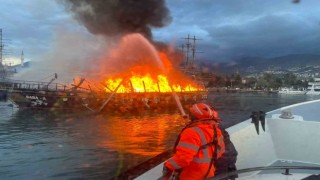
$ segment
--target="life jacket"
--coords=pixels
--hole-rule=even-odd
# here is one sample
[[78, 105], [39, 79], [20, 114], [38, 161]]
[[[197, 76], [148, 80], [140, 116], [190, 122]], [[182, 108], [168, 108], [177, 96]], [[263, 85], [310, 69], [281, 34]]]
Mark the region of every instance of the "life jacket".
[[221, 131], [218, 127], [218, 125], [211, 120], [206, 121], [197, 121], [195, 124], [194, 122], [186, 126], [181, 132], [176, 142], [174, 150], [175, 151], [173, 157], [168, 160], [165, 164], [165, 166], [172, 170], [177, 170], [181, 171], [180, 176], [180, 180], [185, 180], [202, 179], [214, 176], [215, 168], [213, 164], [215, 160], [222, 156], [225, 150], [224, 140]]

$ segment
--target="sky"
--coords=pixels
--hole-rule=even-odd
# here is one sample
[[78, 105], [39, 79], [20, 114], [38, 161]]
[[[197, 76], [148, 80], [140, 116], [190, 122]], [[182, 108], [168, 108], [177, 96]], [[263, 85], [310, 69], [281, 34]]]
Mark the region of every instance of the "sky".
[[[171, 20], [162, 27], [152, 28], [152, 40], [162, 42], [180, 48], [188, 35], [201, 39], [197, 41], [198, 58], [205, 61], [218, 62], [232, 61], [244, 57], [273, 57], [291, 54], [319, 54], [320, 44], [320, 0], [303, 0], [299, 3], [294, 3], [290, 0], [170, 0], [166, 0], [166, 5], [169, 10]], [[0, 25], [4, 39], [5, 57], [7, 61], [12, 57], [20, 58], [22, 49], [24, 53], [24, 57], [33, 61], [60, 61], [70, 66], [74, 64], [74, 60], [84, 61], [94, 53], [100, 52], [111, 41], [89, 32], [83, 24], [73, 18], [72, 14], [62, 5], [61, 0], [2, 0], [0, 8]]]

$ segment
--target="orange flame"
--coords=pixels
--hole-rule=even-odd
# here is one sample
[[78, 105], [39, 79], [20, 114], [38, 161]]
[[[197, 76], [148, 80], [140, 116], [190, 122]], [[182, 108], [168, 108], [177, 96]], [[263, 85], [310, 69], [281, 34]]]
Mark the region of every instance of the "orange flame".
[[[177, 84], [170, 86], [168, 79], [165, 75], [161, 74], [157, 76], [157, 79], [153, 79], [150, 75], [151, 74], [148, 74], [143, 76], [135, 75], [131, 76], [128, 81], [127, 83], [123, 83], [119, 88], [117, 92], [120, 93], [141, 92], [172, 92], [172, 90], [177, 91], [175, 92], [186, 91], [198, 91], [203, 89], [192, 84], [188, 83], [184, 86]], [[116, 79], [108, 79], [106, 82], [106, 86], [109, 87], [104, 89], [108, 92], [112, 92], [110, 91], [113, 90], [121, 83], [123, 79], [122, 78], [118, 78]]]
[[[119, 75], [119, 77], [127, 77], [125, 82], [121, 84], [117, 92], [118, 93], [144, 92], [172, 92], [172, 90], [178, 92], [192, 91], [196, 91], [203, 90], [203, 88], [193, 82], [185, 77], [175, 78], [176, 80], [174, 81], [174, 76], [170, 76], [173, 78], [169, 80], [168, 76], [163, 73], [161, 74], [157, 74], [152, 76], [151, 74], [155, 72], [154, 68], [147, 65], [139, 65], [130, 68], [130, 73]], [[118, 85], [122, 82], [124, 78], [112, 78], [105, 81], [106, 88], [104, 89], [108, 92], [111, 92], [115, 90]], [[175, 75], [179, 74], [177, 70], [174, 73], [173, 67], [170, 61], [165, 53], [161, 52], [159, 56], [165, 67], [166, 71], [170, 74], [176, 73]], [[177, 84], [177, 79], [182, 78], [184, 79], [178, 83]], [[174, 83], [170, 83], [170, 80], [176, 82]]]
[[104, 82], [106, 92], [113, 92], [119, 86], [117, 93], [149, 92], [170, 92], [174, 91], [178, 92], [193, 91], [197, 91], [205, 89], [202, 86], [198, 85], [189, 78], [186, 77], [183, 73], [179, 71], [179, 68], [174, 66], [173, 60], [168, 57], [174, 58], [171, 54], [173, 52], [158, 52], [151, 43], [150, 43], [140, 35], [135, 34], [124, 37], [118, 48], [111, 51], [111, 55], [109, 59], [112, 61], [112, 66], [120, 72], [114, 73], [112, 77], [109, 76]]

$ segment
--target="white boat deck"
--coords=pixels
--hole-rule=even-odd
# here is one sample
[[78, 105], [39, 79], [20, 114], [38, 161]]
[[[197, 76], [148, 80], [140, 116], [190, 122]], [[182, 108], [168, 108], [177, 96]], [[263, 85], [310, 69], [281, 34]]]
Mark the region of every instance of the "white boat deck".
[[315, 101], [310, 101], [292, 105], [281, 108], [267, 113], [267, 117], [269, 117], [269, 118], [274, 114], [281, 114], [281, 111], [285, 110], [289, 110], [290, 111], [295, 115], [297, 115], [302, 116], [304, 121], [320, 121], [320, 100], [313, 100]]
[[[240, 169], [255, 167], [268, 166], [274, 165], [274, 163], [280, 160], [290, 162], [297, 162], [315, 166], [320, 166], [320, 145], [319, 141], [320, 135], [320, 100], [310, 102], [306, 102], [289, 106], [267, 113], [266, 124], [266, 130], [264, 133], [260, 126], [260, 135], [257, 134], [253, 124], [248, 120], [232, 127], [228, 128], [232, 140], [238, 151], [239, 155], [238, 154], [237, 168]], [[282, 110], [290, 110], [294, 115], [294, 119], [283, 119], [279, 117]], [[241, 176], [255, 176], [257, 172], [252, 173], [248, 173]], [[292, 166], [297, 165], [293, 163]], [[320, 173], [319, 171], [314, 173]]]
[[[237, 169], [241, 169], [279, 165], [294, 166], [300, 165], [309, 166], [320, 167], [320, 100], [315, 100], [285, 107], [267, 113], [266, 119], [265, 132], [262, 129], [260, 125], [260, 134], [258, 135], [253, 123], [251, 123], [251, 119], [245, 121], [227, 129], [230, 135], [230, 137], [238, 152]], [[268, 172], [264, 170], [240, 174], [238, 179], [277, 179], [281, 180], [302, 179], [310, 176], [313, 174], [320, 174], [320, 170], [290, 170], [291, 175], [283, 175], [284, 170], [277, 170]], [[145, 179], [157, 179], [161, 177], [161, 175], [163, 164], [160, 164], [137, 178], [138, 180]], [[279, 117], [283, 110], [290, 110], [294, 116], [294, 119], [283, 119]]]

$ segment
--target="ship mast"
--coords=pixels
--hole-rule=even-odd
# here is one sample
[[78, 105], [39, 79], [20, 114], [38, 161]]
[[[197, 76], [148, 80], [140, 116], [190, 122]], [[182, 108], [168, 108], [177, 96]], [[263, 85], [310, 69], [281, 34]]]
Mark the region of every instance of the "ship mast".
[[[182, 45], [182, 51], [186, 53], [185, 55], [186, 59], [184, 65], [185, 72], [189, 72], [187, 71], [191, 70], [191, 73], [194, 74], [194, 70], [195, 62], [196, 53], [203, 53], [196, 50], [196, 42], [197, 40], [201, 40], [203, 39], [199, 39], [194, 36], [192, 38], [188, 33], [188, 37], [184, 38], [182, 38], [186, 40], [186, 43]], [[192, 56], [191, 61], [190, 59], [190, 52]], [[184, 48], [186, 48], [186, 51], [184, 51]]]
[[7, 50], [5, 52], [5, 48], [3, 47], [7, 46], [8, 43], [10, 43], [10, 39], [4, 39], [3, 36], [3, 32], [1, 27], [0, 30], [0, 66], [3, 66], [4, 68], [4, 56], [5, 54], [9, 54], [11, 52]]
[[[7, 44], [11, 42], [10, 39], [3, 38], [3, 32], [1, 27], [0, 30], [0, 78], [5, 78], [13, 72], [8, 71], [7, 67], [5, 67], [4, 60], [5, 60], [4, 56], [9, 54], [11, 52], [6, 49], [3, 47], [7, 46]], [[10, 62], [9, 61], [9, 66], [11, 66]]]
[[186, 45], [185, 43], [186, 49], [186, 56], [185, 69], [187, 69], [189, 65], [189, 53], [191, 45], [190, 40], [190, 38], [189, 33], [187, 38], [183, 38], [186, 39]]
[[201, 53], [203, 52], [196, 51], [196, 40], [203, 40], [201, 39], [196, 39], [195, 35], [192, 40], [193, 40], [192, 53], [192, 64], [190, 65], [194, 66], [195, 61], [195, 57], [196, 53]]

